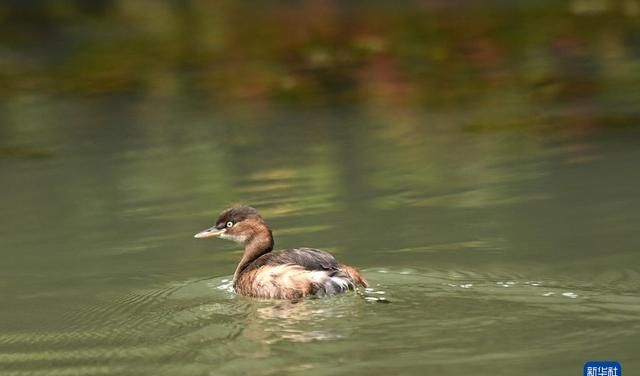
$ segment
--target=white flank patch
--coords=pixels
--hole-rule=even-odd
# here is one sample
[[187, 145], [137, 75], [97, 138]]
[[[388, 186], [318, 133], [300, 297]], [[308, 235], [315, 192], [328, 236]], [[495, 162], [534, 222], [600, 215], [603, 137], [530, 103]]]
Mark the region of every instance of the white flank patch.
[[347, 279], [338, 277], [331, 277], [331, 280], [340, 286], [340, 288], [346, 290], [347, 290], [354, 286], [353, 285], [351, 281]]
[[350, 280], [345, 278], [337, 277], [330, 277], [326, 271], [308, 271], [307, 273], [312, 281], [316, 283], [324, 284], [330, 281], [339, 286], [340, 290], [347, 290], [354, 286]]

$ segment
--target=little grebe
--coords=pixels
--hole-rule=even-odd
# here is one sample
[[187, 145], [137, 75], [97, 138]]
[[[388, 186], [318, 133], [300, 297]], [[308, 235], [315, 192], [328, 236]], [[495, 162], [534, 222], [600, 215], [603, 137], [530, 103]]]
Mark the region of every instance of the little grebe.
[[217, 237], [234, 241], [244, 245], [244, 254], [234, 273], [233, 286], [238, 294], [262, 298], [294, 299], [312, 295], [321, 296], [336, 294], [359, 287], [367, 287], [367, 282], [355, 267], [339, 264], [331, 254], [317, 249], [305, 248], [296, 248], [272, 252], [274, 243], [271, 230], [253, 207], [237, 207], [222, 211], [214, 226], [196, 234], [195, 238]]

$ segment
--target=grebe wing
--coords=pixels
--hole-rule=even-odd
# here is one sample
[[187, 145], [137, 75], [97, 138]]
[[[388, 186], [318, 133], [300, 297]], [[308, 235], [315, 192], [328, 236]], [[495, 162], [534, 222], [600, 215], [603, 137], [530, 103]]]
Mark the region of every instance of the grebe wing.
[[331, 254], [317, 249], [305, 248], [296, 248], [268, 253], [260, 257], [255, 261], [242, 273], [234, 287], [240, 294], [269, 298], [291, 299], [311, 295], [325, 296], [351, 290], [358, 286], [367, 287], [366, 282], [355, 269], [338, 263]]
[[330, 254], [321, 250], [309, 248], [293, 248], [269, 253], [261, 257], [257, 260], [263, 265], [275, 266], [285, 264], [291, 264], [298, 265], [309, 271], [320, 270], [334, 270], [338, 269], [338, 261]]

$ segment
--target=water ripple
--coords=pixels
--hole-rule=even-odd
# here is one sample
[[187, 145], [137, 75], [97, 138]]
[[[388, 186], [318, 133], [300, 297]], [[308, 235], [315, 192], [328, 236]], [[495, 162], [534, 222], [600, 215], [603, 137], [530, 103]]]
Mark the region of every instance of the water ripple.
[[[102, 305], [90, 305], [65, 315], [66, 328], [56, 332], [21, 332], [0, 334], [0, 366], [6, 374], [51, 374], [55, 375], [118, 374], [118, 370], [138, 369], [146, 374], [145, 364], [156, 364], [168, 374], [181, 363], [188, 362], [199, 375], [206, 369], [224, 370], [233, 365], [239, 370], [246, 370], [250, 363], [241, 363], [240, 359], [281, 359], [281, 344], [294, 343], [302, 346], [289, 348], [288, 352], [305, 352], [306, 346], [330, 342], [333, 346], [328, 355], [357, 347], [373, 355], [380, 352], [377, 341], [362, 341], [362, 338], [376, 338], [424, 366], [488, 361], [498, 359], [542, 356], [575, 348], [586, 350], [593, 347], [590, 338], [598, 338], [601, 343], [613, 343], [640, 328], [640, 297], [634, 294], [616, 293], [598, 283], [581, 281], [555, 281], [521, 275], [489, 274], [468, 270], [404, 269], [375, 268], [364, 270], [372, 286], [361, 291], [327, 299], [308, 299], [294, 302], [251, 299], [231, 293], [229, 277], [186, 281], [152, 289], [132, 291]], [[481, 341], [487, 335], [502, 338], [502, 342], [485, 351]], [[528, 344], [526, 351], [513, 348], [526, 337]], [[539, 331], [557, 333], [552, 337], [539, 336]], [[105, 368], [92, 367], [89, 363], [106, 363]], [[293, 365], [283, 361], [280, 366], [287, 369]], [[372, 302], [391, 302], [385, 305], [368, 304]]]

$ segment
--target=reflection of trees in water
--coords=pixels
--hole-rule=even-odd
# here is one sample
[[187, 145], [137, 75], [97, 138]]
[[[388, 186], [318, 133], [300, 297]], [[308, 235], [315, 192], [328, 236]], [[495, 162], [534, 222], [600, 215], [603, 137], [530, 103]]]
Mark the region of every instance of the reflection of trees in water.
[[12, 52], [4, 57], [1, 92], [8, 95], [26, 90], [83, 94], [131, 91], [163, 96], [190, 95], [209, 98], [215, 103], [244, 99], [312, 103], [358, 102], [391, 105], [410, 103], [449, 108], [476, 102], [480, 98], [494, 98], [499, 105], [506, 95], [534, 104], [546, 101], [593, 98], [597, 101], [616, 95], [637, 79], [637, 70], [627, 69], [618, 73], [634, 59], [632, 18], [625, 7], [592, 11], [585, 16], [583, 9], [569, 14], [562, 3], [528, 4], [522, 7], [495, 3], [493, 7], [451, 6], [444, 2], [429, 2], [411, 6], [355, 6], [338, 2], [307, 1], [294, 6], [261, 3], [246, 5], [229, 2], [171, 1], [134, 2], [115, 0], [91, 2], [11, 2], [5, 7], [2, 38]]
[[[402, 232], [428, 207], [478, 208], [534, 198], [514, 195], [502, 183], [531, 179], [544, 172], [532, 165], [511, 169], [504, 159], [516, 155], [539, 156], [542, 141], [559, 135], [509, 138], [493, 134], [486, 129], [557, 127], [570, 130], [570, 138], [597, 125], [626, 124], [636, 116], [620, 99], [637, 81], [629, 18], [615, 10], [582, 16], [556, 12], [558, 5], [526, 9], [500, 8], [500, 17], [489, 10], [430, 6], [386, 8], [369, 6], [356, 9], [334, 3], [309, 1], [295, 7], [249, 6], [228, 2], [143, 2], [144, 6], [116, 0], [98, 3], [68, 2], [65, 7], [13, 1], [5, 9], [1, 38], [10, 48], [2, 61], [0, 95], [10, 99], [2, 104], [0, 135], [13, 150], [48, 150], [65, 157], [66, 168], [57, 171], [59, 181], [77, 181], [78, 192], [56, 191], [56, 201], [39, 196], [37, 189], [20, 191], [28, 201], [66, 211], [69, 225], [109, 204], [141, 209], [151, 217], [168, 219], [159, 202], [175, 200], [171, 215], [181, 219], [238, 201], [259, 206], [269, 218], [298, 215], [298, 226], [332, 225], [333, 239], [358, 239], [358, 244], [330, 243], [328, 247], [381, 247], [379, 236], [368, 240], [368, 233], [388, 231], [389, 220]], [[76, 99], [91, 94], [112, 94], [117, 99]], [[120, 218], [100, 218], [111, 227]], [[581, 161], [592, 157], [589, 149], [578, 156]], [[209, 197], [206, 205], [192, 197]]]

